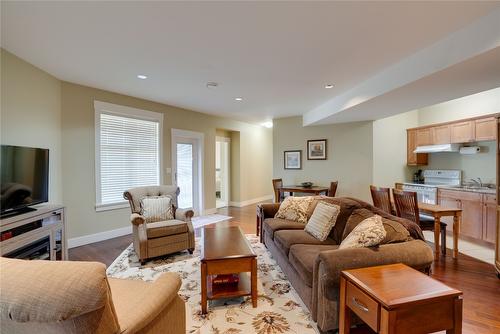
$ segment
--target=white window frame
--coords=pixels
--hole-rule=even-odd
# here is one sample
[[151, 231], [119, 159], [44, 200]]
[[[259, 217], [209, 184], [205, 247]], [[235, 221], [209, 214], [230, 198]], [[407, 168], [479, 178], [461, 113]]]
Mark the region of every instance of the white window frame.
[[94, 100], [95, 118], [95, 179], [96, 201], [95, 208], [96, 212], [125, 208], [129, 207], [129, 203], [125, 200], [115, 203], [102, 204], [101, 201], [100, 152], [100, 134], [101, 130], [100, 117], [101, 114], [107, 114], [139, 119], [141, 120], [154, 121], [159, 123], [159, 167], [159, 183], [163, 185], [163, 113], [161, 113], [145, 110]]

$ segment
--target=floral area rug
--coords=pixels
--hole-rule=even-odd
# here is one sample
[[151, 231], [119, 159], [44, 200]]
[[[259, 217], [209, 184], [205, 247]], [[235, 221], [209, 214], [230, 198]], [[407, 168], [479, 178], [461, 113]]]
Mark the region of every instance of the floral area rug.
[[257, 255], [258, 267], [258, 306], [253, 309], [250, 297], [217, 300], [209, 302], [208, 314], [201, 315], [200, 254], [198, 239], [195, 251], [192, 256], [186, 251], [156, 260], [152, 260], [141, 267], [132, 245], [127, 248], [110, 266], [107, 270], [108, 276], [118, 278], [152, 281], [165, 272], [176, 272], [181, 275], [182, 283], [179, 293], [186, 302], [187, 326], [187, 333], [200, 334], [248, 334], [252, 333], [265, 334], [274, 334], [295, 333], [300, 334], [317, 333], [316, 326], [310, 317], [309, 313], [284, 274], [264, 246], [255, 235], [246, 235]]

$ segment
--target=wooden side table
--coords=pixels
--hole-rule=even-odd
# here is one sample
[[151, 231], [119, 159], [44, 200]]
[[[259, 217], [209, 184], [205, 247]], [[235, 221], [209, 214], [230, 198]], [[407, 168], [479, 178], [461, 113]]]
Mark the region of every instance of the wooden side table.
[[340, 303], [339, 334], [351, 333], [351, 316], [353, 312], [373, 330], [378, 333], [388, 334], [393, 333], [430, 333], [443, 330], [448, 334], [462, 332], [462, 292], [451, 288], [432, 278], [403, 264], [388, 265], [343, 271], [340, 280]]

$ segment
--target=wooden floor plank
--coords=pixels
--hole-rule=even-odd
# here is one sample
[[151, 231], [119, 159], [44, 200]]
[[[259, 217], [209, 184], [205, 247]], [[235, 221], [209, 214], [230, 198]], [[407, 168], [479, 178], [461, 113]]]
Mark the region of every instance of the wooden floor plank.
[[[497, 277], [493, 265], [481, 261], [462, 254], [455, 261], [451, 255], [451, 250], [447, 249], [447, 255], [433, 262], [432, 276], [453, 288], [463, 291], [464, 304], [463, 333], [477, 334], [500, 333], [500, 281]], [[132, 237], [129, 235], [75, 248], [69, 250], [70, 260], [93, 261], [99, 261], [109, 266], [112, 262], [132, 241]], [[252, 205], [241, 208], [232, 207], [219, 209], [218, 213], [232, 216], [231, 221], [214, 224], [210, 227], [221, 226], [240, 226], [246, 234], [255, 233], [256, 206]], [[195, 232], [199, 236], [199, 229]]]

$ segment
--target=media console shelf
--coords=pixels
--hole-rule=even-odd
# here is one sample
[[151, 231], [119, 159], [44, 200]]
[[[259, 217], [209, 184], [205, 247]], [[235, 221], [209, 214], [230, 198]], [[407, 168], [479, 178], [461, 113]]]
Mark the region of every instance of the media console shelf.
[[0, 256], [29, 259], [68, 260], [65, 227], [64, 207], [60, 205], [41, 205], [35, 206], [36, 210], [13, 216], [6, 218], [0, 219]]

